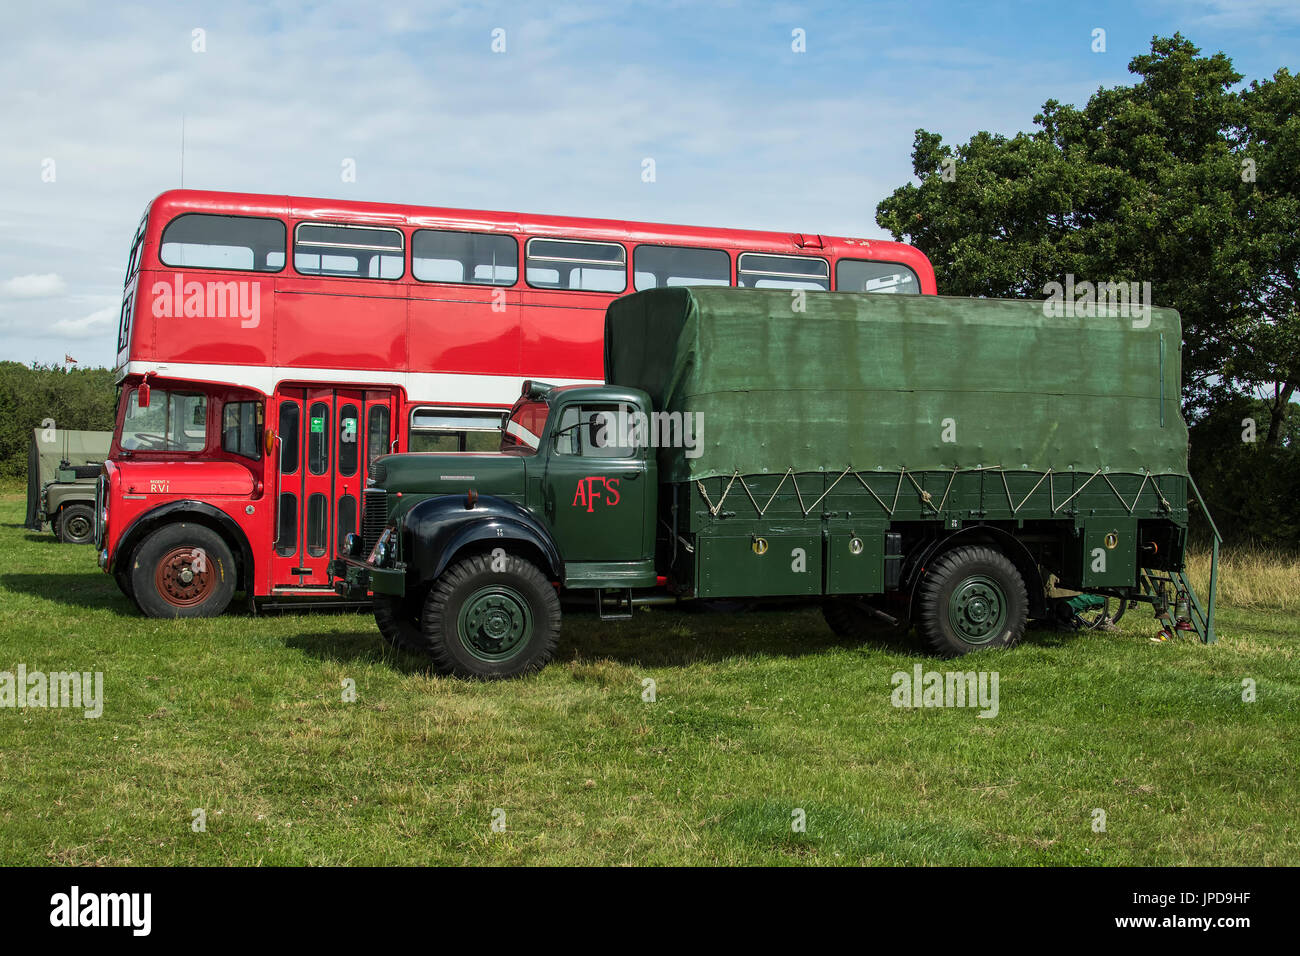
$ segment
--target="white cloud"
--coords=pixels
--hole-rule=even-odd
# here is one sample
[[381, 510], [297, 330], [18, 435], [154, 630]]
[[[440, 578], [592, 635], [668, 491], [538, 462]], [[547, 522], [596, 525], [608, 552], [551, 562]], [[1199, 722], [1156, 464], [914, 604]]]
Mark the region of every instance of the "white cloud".
[[120, 309], [116, 306], [109, 306], [77, 319], [66, 319], [55, 322], [50, 329], [52, 336], [58, 339], [94, 339], [100, 341], [107, 340], [116, 330]]
[[6, 295], [18, 298], [41, 298], [61, 294], [67, 285], [60, 275], [55, 273], [19, 275], [0, 283], [0, 289]]

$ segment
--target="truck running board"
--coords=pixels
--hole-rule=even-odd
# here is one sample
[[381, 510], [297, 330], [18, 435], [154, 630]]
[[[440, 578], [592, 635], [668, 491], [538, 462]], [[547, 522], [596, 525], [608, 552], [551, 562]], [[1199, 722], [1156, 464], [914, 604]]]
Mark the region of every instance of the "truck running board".
[[633, 617], [632, 593], [630, 588], [620, 588], [618, 589], [596, 589], [595, 594], [598, 613], [600, 620], [627, 620]]

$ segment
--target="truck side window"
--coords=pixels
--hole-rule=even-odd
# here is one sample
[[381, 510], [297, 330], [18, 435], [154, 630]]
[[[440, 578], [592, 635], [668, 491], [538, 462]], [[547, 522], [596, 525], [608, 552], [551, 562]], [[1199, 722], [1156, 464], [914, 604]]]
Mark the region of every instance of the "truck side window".
[[636, 456], [646, 425], [637, 419], [645, 417], [633, 407], [613, 404], [569, 405], [563, 409], [556, 435], [556, 454], [598, 458], [627, 458]]

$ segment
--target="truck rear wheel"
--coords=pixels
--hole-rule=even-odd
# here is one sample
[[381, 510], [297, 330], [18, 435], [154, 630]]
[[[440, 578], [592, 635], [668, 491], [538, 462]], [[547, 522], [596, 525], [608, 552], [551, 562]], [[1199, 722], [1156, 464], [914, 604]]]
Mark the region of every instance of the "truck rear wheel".
[[81, 544], [89, 544], [94, 536], [94, 517], [92, 505], [83, 503], [67, 504], [61, 508], [57, 519], [56, 536], [62, 543]]
[[1014, 564], [998, 551], [986, 546], [965, 546], [945, 553], [934, 562], [920, 582], [916, 597], [918, 630], [927, 650], [942, 656], [958, 656], [975, 650], [1012, 647], [1021, 639], [1027, 622], [1028, 600], [1024, 581]]
[[198, 524], [180, 523], [165, 526], [149, 535], [134, 552], [130, 572], [131, 592], [142, 612], [148, 616], [165, 618], [218, 616], [228, 607], [235, 589], [235, 567], [232, 554], [222, 538], [209, 528]]
[[435, 582], [424, 604], [420, 648], [427, 653], [440, 673], [483, 679], [515, 677], [540, 670], [554, 654], [561, 623], [561, 609], [554, 586], [535, 565], [517, 555], [474, 556], [455, 563]]
[[409, 651], [421, 651], [423, 638], [421, 627], [422, 600], [390, 595], [374, 594], [372, 602], [373, 613], [382, 638], [391, 646], [397, 649]]

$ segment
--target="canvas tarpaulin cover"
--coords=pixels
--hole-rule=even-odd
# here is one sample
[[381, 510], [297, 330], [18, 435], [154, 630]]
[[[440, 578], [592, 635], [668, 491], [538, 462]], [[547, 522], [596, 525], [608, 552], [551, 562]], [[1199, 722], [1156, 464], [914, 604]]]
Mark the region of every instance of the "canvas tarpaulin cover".
[[27, 513], [25, 526], [33, 530], [41, 530], [41, 519], [39, 503], [40, 492], [44, 485], [56, 479], [60, 462], [66, 459], [72, 465], [102, 462], [108, 457], [112, 432], [37, 428], [33, 432], [29, 447]]
[[606, 313], [605, 368], [607, 382], [648, 391], [657, 412], [702, 413], [702, 440], [698, 457], [688, 457], [681, 448], [659, 451], [662, 478], [675, 481], [732, 475], [843, 470], [919, 471], [982, 467], [1012, 470], [1187, 474], [1187, 433], [1180, 409], [1180, 324], [1176, 311], [1152, 308], [1146, 316], [1050, 316], [1042, 301], [810, 292], [803, 295], [803, 312], [791, 290], [692, 287], [648, 290], [613, 301]]

